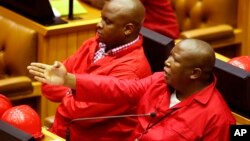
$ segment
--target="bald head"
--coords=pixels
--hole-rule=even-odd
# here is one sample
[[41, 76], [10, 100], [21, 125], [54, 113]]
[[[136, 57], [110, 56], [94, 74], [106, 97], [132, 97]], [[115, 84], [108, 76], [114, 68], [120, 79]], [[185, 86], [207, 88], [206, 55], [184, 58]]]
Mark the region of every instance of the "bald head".
[[99, 36], [99, 41], [105, 43], [108, 47], [106, 51], [107, 51], [115, 47], [126, 44], [135, 40], [139, 35], [142, 24], [143, 23], [145, 10], [143, 5], [142, 4], [139, 0], [106, 0], [104, 6], [102, 9], [101, 14], [102, 19], [97, 25], [97, 32]]
[[201, 68], [203, 71], [207, 72], [211, 72], [213, 69], [215, 62], [215, 54], [213, 48], [207, 43], [201, 40], [195, 39], [185, 39], [178, 43], [177, 46], [183, 50], [185, 57], [187, 61], [187, 64], [192, 66], [195, 67]]
[[109, 7], [108, 9], [112, 10], [113, 13], [117, 13], [115, 14], [120, 17], [120, 19], [124, 21], [124, 23], [128, 23], [130, 22], [140, 27], [142, 24], [144, 20], [145, 13], [145, 9], [143, 5], [140, 0], [106, 0], [105, 4], [103, 8], [105, 8]]

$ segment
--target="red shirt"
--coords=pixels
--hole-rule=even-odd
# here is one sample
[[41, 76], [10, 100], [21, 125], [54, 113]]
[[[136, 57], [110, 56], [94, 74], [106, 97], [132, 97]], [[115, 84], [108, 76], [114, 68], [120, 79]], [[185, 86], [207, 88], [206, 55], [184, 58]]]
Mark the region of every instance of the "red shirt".
[[[151, 70], [143, 51], [142, 42], [142, 37], [140, 36], [139, 40], [124, 50], [122, 50], [114, 54], [109, 54], [93, 64], [94, 53], [99, 49], [98, 45], [99, 43], [97, 38], [90, 39], [81, 46], [77, 52], [64, 61], [64, 65], [69, 72], [76, 74], [82, 74], [86, 73], [91, 74], [107, 75], [116, 77], [120, 79], [138, 79], [143, 78], [151, 74]], [[110, 115], [135, 113], [135, 107], [128, 105], [117, 105], [107, 103], [105, 104], [76, 101], [70, 92], [69, 88], [61, 86], [55, 86], [43, 84], [42, 89], [44, 96], [53, 101], [61, 102], [56, 112], [55, 119], [51, 131], [64, 138], [65, 138], [66, 127], [68, 127], [70, 120], [82, 117], [90, 117]], [[129, 118], [124, 118], [121, 120], [90, 120], [83, 123], [83, 124], [77, 122], [70, 124], [71, 137], [71, 141], [79, 141], [86, 140], [90, 141], [99, 140], [99, 141], [107, 139], [110, 141], [117, 141], [117, 138], [122, 137], [125, 141], [129, 135], [130, 135], [136, 124], [136, 120]], [[120, 129], [124, 129], [124, 132], [120, 132]], [[86, 93], [83, 91], [80, 93]], [[91, 94], [91, 92], [87, 93]]]
[[175, 12], [172, 8], [171, 1], [169, 0], [141, 0], [146, 10], [144, 25], [146, 27], [150, 29], [160, 33], [171, 38], [175, 39], [179, 37], [179, 28], [177, 18]]
[[[171, 108], [169, 108], [171, 92], [165, 82], [163, 73], [156, 73], [151, 76], [138, 81], [124, 80], [120, 81], [114, 78], [111, 78], [99, 76], [76, 75], [77, 80], [76, 87], [76, 99], [80, 101], [92, 101], [105, 103], [110, 102], [116, 103], [131, 104], [137, 105], [138, 109], [137, 113], [141, 114], [153, 112], [157, 113], [156, 117], [153, 118], [149, 117], [142, 117], [138, 118], [138, 124], [133, 134], [129, 140], [134, 141], [137, 137], [141, 140], [148, 141], [195, 141], [199, 140], [208, 141], [229, 141], [229, 128], [231, 124], [235, 124], [235, 120], [230, 110], [219, 92], [216, 88], [216, 79], [214, 76], [214, 81], [209, 85]], [[77, 93], [83, 91], [87, 92], [92, 91], [91, 95], [79, 93]], [[140, 139], [140, 137], [148, 126], [150, 127]], [[163, 116], [164, 118], [157, 123]], [[88, 86], [85, 85], [87, 82]]]

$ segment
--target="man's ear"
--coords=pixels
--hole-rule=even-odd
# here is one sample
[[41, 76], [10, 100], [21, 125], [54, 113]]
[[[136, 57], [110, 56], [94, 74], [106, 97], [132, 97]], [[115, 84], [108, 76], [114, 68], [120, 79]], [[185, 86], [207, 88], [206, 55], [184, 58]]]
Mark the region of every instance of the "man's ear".
[[194, 68], [190, 77], [192, 79], [196, 79], [200, 77], [202, 73], [202, 72], [201, 68], [195, 68], [195, 70]]
[[124, 28], [124, 32], [125, 36], [127, 36], [133, 33], [135, 28], [134, 24], [133, 23], [130, 23], [126, 24]]

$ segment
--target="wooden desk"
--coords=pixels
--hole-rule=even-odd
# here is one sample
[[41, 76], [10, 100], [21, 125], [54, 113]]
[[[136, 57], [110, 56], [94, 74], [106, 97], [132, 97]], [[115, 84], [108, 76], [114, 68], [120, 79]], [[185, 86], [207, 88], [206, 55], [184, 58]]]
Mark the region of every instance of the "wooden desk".
[[[39, 62], [51, 64], [56, 60], [62, 61], [67, 57], [75, 52], [85, 40], [95, 35], [96, 28], [96, 24], [101, 20], [100, 15], [100, 10], [94, 8], [84, 3], [81, 3], [88, 12], [86, 14], [78, 15], [77, 16], [82, 18], [80, 20], [76, 20], [70, 21], [66, 24], [57, 25], [51, 26], [44, 26], [27, 18], [16, 13], [1, 6], [0, 7], [0, 13], [2, 16], [12, 20], [18, 23], [26, 26], [37, 31], [38, 35], [38, 39], [37, 50], [38, 54], [37, 61]], [[54, 115], [57, 104], [55, 104], [42, 97], [41, 104], [41, 120], [43, 121], [44, 118], [51, 115]], [[67, 17], [63, 17], [63, 19], [67, 20]]]
[[241, 115], [234, 112], [232, 112], [232, 113], [235, 118], [238, 125], [250, 125], [250, 119], [247, 118]]
[[66, 140], [50, 132], [43, 127], [42, 128], [42, 132], [44, 135], [44, 137], [39, 141], [64, 141]]

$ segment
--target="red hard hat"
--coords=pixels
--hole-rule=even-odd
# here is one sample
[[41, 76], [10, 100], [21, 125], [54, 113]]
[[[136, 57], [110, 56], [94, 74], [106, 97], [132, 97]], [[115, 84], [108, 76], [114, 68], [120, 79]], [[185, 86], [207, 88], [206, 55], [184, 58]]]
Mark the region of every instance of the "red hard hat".
[[6, 111], [5, 112], [2, 116], [2, 120], [24, 131], [30, 134], [36, 139], [40, 139], [43, 135], [41, 131], [41, 123], [40, 119], [38, 115], [30, 106], [26, 105], [21, 105], [10, 108]]
[[7, 110], [12, 107], [12, 105], [9, 99], [5, 96], [1, 94], [0, 95], [0, 119], [2, 117], [3, 113]]
[[229, 60], [228, 63], [229, 63], [240, 68], [245, 70], [249, 72], [250, 72], [250, 56], [238, 56], [240, 57], [236, 57]]

